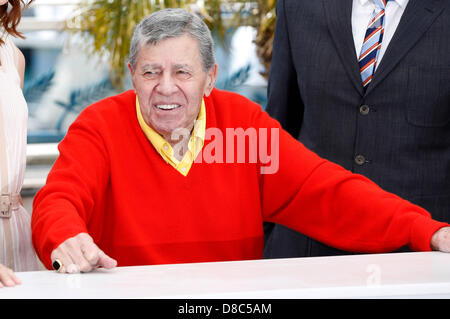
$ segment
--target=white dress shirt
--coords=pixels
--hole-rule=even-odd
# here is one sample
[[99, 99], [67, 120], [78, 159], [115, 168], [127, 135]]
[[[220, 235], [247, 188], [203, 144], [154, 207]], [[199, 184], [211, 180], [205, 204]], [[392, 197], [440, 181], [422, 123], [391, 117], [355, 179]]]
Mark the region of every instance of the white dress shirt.
[[[352, 17], [352, 29], [356, 53], [357, 57], [359, 57], [368, 24], [372, 17], [372, 14], [375, 8], [374, 2], [370, 0], [353, 0]], [[376, 67], [378, 67], [388, 45], [394, 34], [409, 0], [392, 0], [387, 2], [385, 10], [384, 27], [384, 33]]]

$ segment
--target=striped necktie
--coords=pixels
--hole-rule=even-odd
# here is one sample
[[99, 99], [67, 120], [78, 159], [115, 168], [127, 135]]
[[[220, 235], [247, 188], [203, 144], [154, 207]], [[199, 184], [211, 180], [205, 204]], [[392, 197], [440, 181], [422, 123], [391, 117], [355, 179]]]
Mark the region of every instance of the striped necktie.
[[381, 45], [384, 32], [384, 20], [386, 3], [390, 0], [373, 0], [375, 4], [375, 9], [367, 29], [359, 58], [359, 63], [362, 82], [365, 89], [367, 88], [372, 79], [373, 74], [375, 70], [378, 55]]

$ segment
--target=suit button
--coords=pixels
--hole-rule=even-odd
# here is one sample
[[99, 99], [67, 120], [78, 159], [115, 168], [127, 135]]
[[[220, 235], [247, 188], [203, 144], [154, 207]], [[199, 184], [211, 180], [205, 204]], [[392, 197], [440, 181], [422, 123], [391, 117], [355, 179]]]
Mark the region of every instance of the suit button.
[[360, 112], [360, 114], [365, 115], [369, 114], [370, 109], [368, 105], [362, 105], [359, 110]]
[[365, 164], [366, 160], [364, 156], [362, 155], [358, 155], [356, 156], [355, 156], [354, 160], [357, 165], [361, 165]]

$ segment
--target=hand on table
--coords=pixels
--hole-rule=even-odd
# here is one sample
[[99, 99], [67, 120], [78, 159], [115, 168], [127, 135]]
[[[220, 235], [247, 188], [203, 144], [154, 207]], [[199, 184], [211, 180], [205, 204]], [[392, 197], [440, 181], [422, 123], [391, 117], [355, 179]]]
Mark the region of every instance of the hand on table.
[[1, 264], [0, 265], [0, 288], [5, 286], [7, 287], [11, 287], [21, 283], [20, 279], [14, 274], [13, 270]]
[[431, 248], [432, 250], [436, 250], [444, 252], [450, 252], [450, 227], [443, 227], [434, 233], [431, 239]]
[[116, 267], [117, 261], [106, 255], [94, 242], [91, 236], [86, 233], [81, 233], [68, 239], [58, 246], [51, 254], [51, 259], [53, 264], [57, 259], [61, 265], [57, 272], [68, 273], [88, 272], [98, 267], [109, 269]]

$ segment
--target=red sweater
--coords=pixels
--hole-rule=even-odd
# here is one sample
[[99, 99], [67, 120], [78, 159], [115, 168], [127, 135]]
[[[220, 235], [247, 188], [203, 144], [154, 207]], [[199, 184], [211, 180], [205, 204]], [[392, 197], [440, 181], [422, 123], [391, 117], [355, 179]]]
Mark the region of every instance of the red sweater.
[[[283, 130], [279, 129], [279, 168], [275, 174], [261, 174], [261, 167], [270, 165], [246, 159], [245, 163], [237, 163], [237, 142], [234, 148], [234, 164], [227, 160], [227, 140], [223, 141], [222, 163], [195, 162], [186, 178], [162, 159], [141, 130], [136, 116], [134, 91], [128, 91], [122, 94], [105, 99], [86, 108], [71, 126], [59, 147], [60, 155], [49, 174], [46, 185], [36, 194], [33, 205], [32, 224], [33, 241], [36, 251], [46, 267], [51, 268], [50, 253], [63, 241], [82, 232], [88, 232], [103, 251], [117, 260], [119, 266], [254, 259], [261, 258], [263, 249], [263, 220], [283, 224], [340, 249], [364, 252], [381, 252], [393, 250], [407, 244], [417, 250], [429, 250], [431, 235], [439, 228], [446, 225], [432, 220], [428, 212], [381, 189], [363, 176], [353, 174], [317, 156]], [[280, 128], [279, 123], [267, 115], [258, 105], [239, 95], [215, 89], [205, 101], [207, 125], [205, 129], [218, 128], [226, 139], [226, 128]], [[220, 142], [217, 136], [206, 140], [203, 150], [218, 156]], [[217, 153], [211, 153], [213, 140]]]

